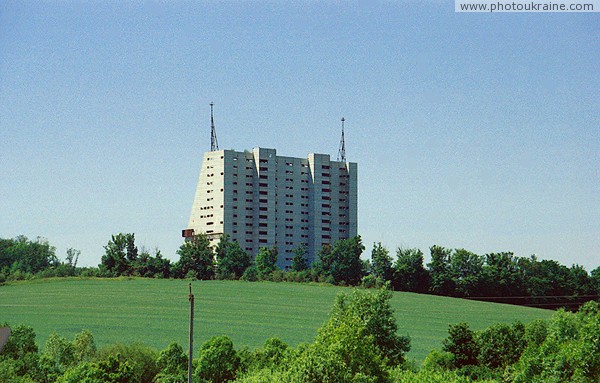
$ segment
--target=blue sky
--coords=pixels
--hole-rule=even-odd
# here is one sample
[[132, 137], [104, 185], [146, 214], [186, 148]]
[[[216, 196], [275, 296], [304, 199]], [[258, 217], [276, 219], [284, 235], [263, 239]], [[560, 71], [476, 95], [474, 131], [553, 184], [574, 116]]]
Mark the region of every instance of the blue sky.
[[79, 264], [96, 266], [112, 233], [135, 232], [137, 243], [175, 260], [181, 231], [187, 225], [203, 152], [210, 148], [210, 102], [215, 101], [215, 119], [221, 148], [243, 150], [259, 146], [277, 149], [282, 156], [306, 156], [309, 152], [337, 154], [341, 116], [346, 118], [347, 158], [359, 165], [359, 229], [369, 253], [373, 243], [380, 241], [394, 253], [397, 246], [421, 248], [428, 256], [428, 247], [434, 244], [484, 253], [506, 251], [595, 268], [600, 261], [600, 14], [454, 13], [454, 1], [315, 2], [241, 1], [172, 2], [10, 1], [0, 2], [0, 224], [0, 237], [43, 236], [56, 246], [61, 258], [69, 246], [83, 251]]

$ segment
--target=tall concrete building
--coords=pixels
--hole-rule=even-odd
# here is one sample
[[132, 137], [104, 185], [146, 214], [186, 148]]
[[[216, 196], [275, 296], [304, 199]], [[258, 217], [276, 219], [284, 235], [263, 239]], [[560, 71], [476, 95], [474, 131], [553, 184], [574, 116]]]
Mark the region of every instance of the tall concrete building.
[[346, 239], [357, 235], [357, 163], [333, 161], [325, 154], [309, 154], [307, 158], [300, 158], [277, 156], [275, 149], [256, 148], [251, 151], [216, 150], [205, 152], [188, 227], [183, 233], [184, 238], [202, 232], [207, 234], [213, 246], [217, 244], [222, 234], [227, 234], [250, 254], [256, 255], [260, 247], [278, 246], [278, 267], [290, 268], [294, 250], [300, 246], [306, 247], [308, 260], [311, 264], [324, 244], [332, 244], [341, 239]]

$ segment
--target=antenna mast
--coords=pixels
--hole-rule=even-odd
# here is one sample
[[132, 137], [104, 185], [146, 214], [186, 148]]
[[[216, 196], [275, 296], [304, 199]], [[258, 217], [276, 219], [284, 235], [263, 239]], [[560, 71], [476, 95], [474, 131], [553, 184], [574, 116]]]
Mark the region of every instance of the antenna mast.
[[340, 145], [338, 153], [337, 161], [346, 162], [345, 144], [344, 131], [344, 125], [345, 119], [343, 116], [341, 119], [342, 127], [342, 131], [341, 136]]
[[213, 114], [213, 110], [214, 102], [210, 102], [211, 110], [211, 151], [218, 151], [219, 149], [214, 122]]

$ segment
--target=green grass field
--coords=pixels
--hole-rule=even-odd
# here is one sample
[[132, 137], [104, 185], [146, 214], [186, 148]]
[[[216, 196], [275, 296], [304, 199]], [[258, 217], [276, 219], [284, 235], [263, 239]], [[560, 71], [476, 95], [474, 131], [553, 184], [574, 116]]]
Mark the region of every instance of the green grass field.
[[[7, 322], [12, 325], [25, 324], [33, 327], [37, 334], [38, 344], [42, 347], [49, 334], [54, 331], [70, 339], [83, 329], [91, 330], [99, 346], [115, 343], [141, 342], [163, 350], [172, 340], [187, 346], [189, 316], [188, 281], [176, 280], [130, 279], [51, 279], [11, 283], [0, 287], [0, 323]], [[247, 346], [252, 349], [261, 346], [268, 337], [278, 337], [293, 346], [313, 340], [317, 330], [327, 318], [337, 294], [350, 288], [306, 284], [232, 281], [194, 281], [193, 288], [195, 299], [195, 348], [214, 335], [226, 334], [232, 338], [236, 347]], [[442, 297], [395, 292], [391, 302], [399, 324], [400, 334], [410, 334], [412, 349], [408, 356], [421, 362], [432, 348], [441, 348], [441, 342], [447, 335], [448, 325], [466, 321], [475, 329], [482, 329], [496, 322], [511, 322], [517, 320], [527, 323], [537, 318], [548, 319], [552, 311]]]

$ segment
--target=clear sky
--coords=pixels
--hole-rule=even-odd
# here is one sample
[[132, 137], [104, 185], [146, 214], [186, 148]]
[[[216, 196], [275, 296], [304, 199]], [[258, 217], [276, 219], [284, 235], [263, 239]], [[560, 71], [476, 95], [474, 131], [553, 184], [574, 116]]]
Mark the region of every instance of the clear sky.
[[359, 164], [359, 228], [369, 256], [373, 243], [380, 241], [394, 253], [397, 246], [421, 248], [428, 257], [430, 245], [467, 249], [479, 254], [504, 251], [585, 266], [588, 271], [600, 265], [600, 13], [454, 13], [454, 1], [207, 1], [203, 2], [77, 1], [0, 1], [0, 238], [22, 235], [47, 238], [63, 259], [68, 246], [82, 250], [81, 265], [97, 265], [111, 234], [134, 231], [138, 245], [153, 249], [174, 260], [189, 218], [203, 152], [210, 149], [210, 102], [215, 101], [215, 119], [220, 148], [242, 150], [258, 146], [277, 149], [279, 155], [303, 157], [312, 152], [337, 155], [341, 116], [346, 118], [347, 159]]

